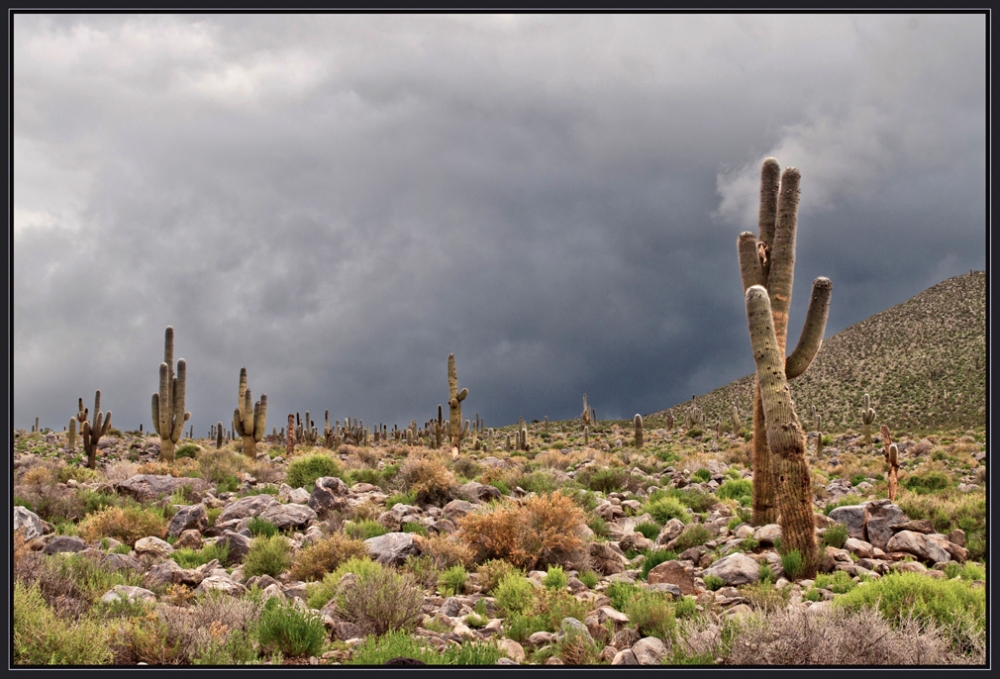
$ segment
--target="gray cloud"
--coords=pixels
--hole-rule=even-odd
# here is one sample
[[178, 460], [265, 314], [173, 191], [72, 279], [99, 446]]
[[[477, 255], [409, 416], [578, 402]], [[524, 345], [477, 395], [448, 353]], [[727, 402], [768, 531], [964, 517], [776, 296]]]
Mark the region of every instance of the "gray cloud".
[[197, 434], [233, 411], [239, 368], [246, 365], [254, 393], [267, 392], [276, 427], [294, 410], [402, 424], [429, 419], [446, 397], [446, 354], [456, 353], [460, 382], [471, 390], [465, 410], [499, 426], [517, 419], [575, 417], [584, 391], [603, 418], [661, 409], [751, 372], [734, 242], [739, 231], [754, 230], [759, 162], [769, 154], [804, 174], [791, 339], [797, 337], [812, 278], [825, 274], [835, 281], [829, 335], [955, 274], [985, 267], [985, 48], [982, 15], [316, 15], [14, 15], [14, 358], [15, 426], [60, 426], [98, 387], [119, 428], [150, 427], [149, 397], [155, 391], [165, 325], [177, 329], [177, 354], [189, 364], [188, 402]]

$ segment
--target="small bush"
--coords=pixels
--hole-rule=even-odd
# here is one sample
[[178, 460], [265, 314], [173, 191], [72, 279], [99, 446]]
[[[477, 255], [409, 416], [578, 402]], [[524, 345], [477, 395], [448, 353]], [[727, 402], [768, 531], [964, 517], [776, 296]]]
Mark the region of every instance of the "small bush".
[[308, 582], [319, 580], [345, 562], [352, 558], [360, 558], [365, 556], [367, 552], [362, 540], [353, 539], [338, 531], [302, 549], [297, 553], [291, 566], [290, 574], [292, 578]]
[[429, 504], [440, 506], [452, 499], [452, 492], [457, 483], [454, 475], [441, 461], [428, 457], [422, 457], [406, 461], [400, 472], [405, 488], [415, 494], [417, 502], [423, 505]]
[[658, 565], [667, 561], [675, 560], [678, 554], [673, 550], [659, 549], [646, 552], [645, 557], [642, 563], [642, 568], [640, 578], [646, 579], [650, 571]]
[[948, 474], [939, 470], [928, 470], [922, 473], [912, 474], [901, 480], [901, 484], [908, 489], [918, 494], [928, 494], [943, 490], [947, 488], [951, 485], [951, 480]]
[[247, 527], [251, 534], [255, 537], [272, 537], [278, 533], [277, 527], [271, 522], [259, 517], [252, 517], [249, 521]]
[[104, 537], [112, 537], [126, 544], [134, 545], [135, 541], [144, 537], [154, 536], [162, 538], [166, 535], [167, 522], [161, 513], [140, 507], [125, 507], [111, 506], [87, 516], [78, 526], [80, 537], [89, 542]]
[[848, 531], [846, 525], [839, 523], [834, 523], [826, 528], [823, 535], [823, 545], [830, 546], [839, 549], [841, 549], [848, 538]]
[[642, 591], [640, 587], [634, 584], [623, 581], [614, 581], [607, 589], [605, 593], [611, 600], [611, 604], [614, 609], [623, 612], [633, 597]]
[[710, 471], [706, 468], [698, 468], [692, 475], [692, 480], [703, 483], [708, 482], [712, 476]]
[[856, 584], [849, 574], [844, 571], [836, 571], [831, 574], [818, 574], [814, 582], [814, 587], [825, 589], [837, 594], [843, 594], [854, 588]]
[[578, 579], [591, 590], [598, 584], [599, 580], [597, 573], [591, 570], [585, 570], [579, 574]]
[[654, 636], [662, 640], [669, 642], [675, 627], [675, 618], [673, 608], [660, 593], [641, 591], [633, 597], [623, 612], [628, 615], [630, 623], [635, 624], [642, 636]]
[[321, 618], [311, 611], [302, 611], [291, 602], [276, 597], [268, 600], [263, 608], [258, 629], [258, 640], [265, 649], [278, 648], [285, 656], [315, 656], [321, 654], [327, 635], [326, 630]]
[[436, 567], [441, 570], [457, 565], [471, 566], [474, 561], [472, 549], [452, 535], [444, 534], [435, 534], [422, 541], [421, 549], [423, 554], [432, 558]]
[[521, 477], [518, 484], [524, 491], [537, 493], [538, 495], [555, 492], [559, 487], [559, 484], [553, 475], [542, 471], [536, 471]]
[[170, 558], [183, 568], [188, 569], [196, 568], [209, 562], [216, 559], [223, 564], [227, 563], [229, 551], [229, 547], [228, 543], [216, 543], [205, 545], [199, 550], [195, 550], [187, 548], [176, 549], [171, 553]]
[[773, 580], [762, 580], [758, 582], [742, 587], [741, 592], [747, 602], [753, 609], [763, 611], [781, 610], [786, 607], [790, 599], [791, 587], [779, 589], [774, 587]]
[[666, 496], [658, 499], [648, 504], [645, 509], [649, 512], [655, 521], [661, 525], [667, 523], [671, 518], [675, 518], [684, 523], [689, 522], [689, 515], [686, 509], [677, 498], [670, 496]]
[[428, 531], [426, 526], [418, 522], [404, 522], [401, 527], [401, 532], [408, 533], [415, 533], [425, 537], [428, 536]]
[[610, 534], [610, 528], [606, 520], [599, 516], [595, 515], [590, 515], [587, 520], [587, 525], [594, 533], [597, 537], [608, 537]]
[[357, 574], [352, 582], [342, 587], [337, 597], [338, 612], [344, 619], [356, 623], [364, 634], [382, 635], [395, 630], [412, 630], [421, 616], [423, 596], [409, 573], [399, 573], [374, 562], [377, 566], [368, 572]]
[[289, 463], [286, 478], [286, 483], [293, 488], [304, 488], [312, 492], [316, 480], [323, 477], [342, 477], [343, 473], [339, 464], [334, 458], [327, 454], [318, 453], [294, 459]]
[[409, 506], [413, 506], [417, 505], [416, 492], [408, 492], [406, 493], [399, 493], [389, 496], [386, 500], [385, 507], [386, 511], [398, 504], [401, 504]]
[[13, 603], [13, 664], [18, 665], [106, 665], [112, 662], [113, 655], [110, 646], [114, 632], [101, 621], [84, 619], [73, 622], [58, 617], [44, 599], [37, 586], [29, 586], [15, 579]]
[[549, 589], [558, 590], [562, 590], [567, 587], [568, 579], [562, 567], [549, 565], [545, 576], [542, 580], [543, 586]]
[[502, 579], [494, 591], [494, 596], [499, 607], [509, 614], [530, 612], [536, 602], [534, 587], [526, 578], [517, 574], [509, 574]]
[[600, 469], [593, 467], [588, 467], [577, 474], [576, 481], [592, 490], [607, 493], [620, 491], [625, 488], [628, 476], [628, 471], [620, 467], [611, 467]]
[[456, 594], [461, 594], [464, 592], [466, 583], [468, 578], [468, 574], [463, 566], [456, 565], [442, 572], [439, 582], [440, 589], [445, 596], [450, 596]]
[[288, 570], [292, 562], [291, 551], [286, 539], [281, 534], [270, 537], [262, 537], [254, 539], [244, 560], [244, 573], [249, 577], [266, 574], [275, 577]]
[[306, 586], [307, 605], [312, 608], [318, 609], [322, 608], [336, 596], [342, 579], [348, 572], [357, 575], [372, 573], [381, 567], [368, 556], [350, 558], [343, 562], [333, 571], [325, 576], [321, 582], [313, 582]]
[[353, 485], [359, 483], [366, 483], [377, 486], [380, 484], [381, 478], [377, 470], [368, 468], [351, 470], [348, 474], [349, 478], [349, 485]]
[[523, 577], [524, 573], [519, 569], [508, 562], [501, 559], [490, 559], [480, 564], [477, 569], [477, 573], [479, 577], [479, 582], [483, 592], [487, 594], [491, 594], [503, 578], [509, 575], [515, 574]]
[[703, 578], [706, 588], [711, 591], [716, 591], [726, 584], [722, 578], [712, 574], [706, 574]]
[[796, 580], [803, 572], [804, 566], [804, 562], [803, 558], [798, 550], [791, 550], [781, 556], [782, 567], [785, 575], [789, 580]]
[[351, 521], [344, 524], [343, 530], [350, 538], [363, 541], [371, 538], [380, 536], [389, 532], [388, 528], [374, 520], [368, 519], [358, 521]]
[[439, 580], [440, 574], [440, 570], [436, 565], [433, 558], [425, 554], [419, 555], [411, 555], [407, 556], [403, 564], [402, 569], [413, 576], [417, 584], [428, 589], [435, 587]]
[[175, 450], [175, 459], [184, 458], [196, 458], [197, 454], [201, 448], [197, 444], [191, 443], [187, 443], [176, 447]]
[[739, 500], [744, 497], [752, 497], [753, 488], [752, 483], [749, 479], [734, 479], [725, 481], [716, 491], [717, 498], [725, 499], [734, 499]]
[[655, 540], [658, 536], [661, 529], [657, 524], [650, 522], [645, 522], [635, 526], [634, 530], [650, 540]]
[[944, 571], [949, 579], [960, 578], [963, 580], [972, 581], [976, 580], [985, 581], [986, 577], [985, 569], [980, 565], [972, 563], [959, 564], [953, 561], [947, 563]]
[[675, 551], [682, 552], [692, 547], [703, 544], [712, 539], [712, 534], [703, 524], [694, 524], [687, 526], [676, 539], [674, 546]]

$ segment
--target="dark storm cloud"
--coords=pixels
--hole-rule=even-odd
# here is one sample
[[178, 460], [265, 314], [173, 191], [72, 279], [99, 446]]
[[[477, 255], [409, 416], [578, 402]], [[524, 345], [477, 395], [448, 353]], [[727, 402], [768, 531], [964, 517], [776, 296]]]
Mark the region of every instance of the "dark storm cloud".
[[176, 355], [189, 365], [188, 405], [197, 434], [231, 417], [241, 365], [255, 394], [268, 393], [274, 427], [295, 411], [401, 424], [431, 418], [446, 397], [446, 357], [456, 353], [460, 383], [471, 390], [465, 410], [499, 426], [523, 417], [575, 417], [584, 391], [602, 418], [657, 411], [751, 372], [734, 242], [740, 230], [756, 230], [757, 172], [767, 154], [802, 170], [802, 204], [790, 343], [798, 337], [811, 279], [824, 274], [835, 281], [828, 335], [965, 270], [984, 267], [984, 18], [975, 16], [406, 15], [238, 16], [234, 15], [16, 16], [14, 23], [15, 425], [60, 427], [98, 387], [119, 428], [148, 427], [165, 325], [176, 328]]

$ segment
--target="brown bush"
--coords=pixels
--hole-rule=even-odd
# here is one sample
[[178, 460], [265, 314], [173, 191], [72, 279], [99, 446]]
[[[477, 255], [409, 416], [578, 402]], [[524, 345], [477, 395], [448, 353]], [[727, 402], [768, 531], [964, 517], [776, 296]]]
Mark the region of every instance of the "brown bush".
[[126, 544], [134, 545], [135, 541], [143, 537], [154, 536], [162, 539], [166, 534], [167, 522], [162, 516], [152, 511], [137, 507], [119, 507], [113, 506], [88, 515], [79, 525], [78, 530], [80, 537], [87, 541], [92, 541], [104, 537], [112, 537]]
[[468, 545], [449, 535], [432, 535], [420, 540], [421, 554], [429, 556], [433, 561], [436, 568], [440, 570], [444, 570], [458, 564], [466, 567], [472, 565], [475, 555]]
[[359, 574], [341, 583], [338, 605], [338, 613], [342, 618], [358, 625], [363, 634], [383, 635], [388, 632], [403, 629], [412, 630], [421, 616], [423, 596], [410, 573], [398, 573], [392, 568], [379, 566], [368, 572]]
[[520, 503], [508, 502], [494, 507], [487, 511], [471, 513], [461, 519], [458, 536], [474, 551], [476, 563], [491, 559], [504, 559], [521, 568], [542, 568], [548, 565], [564, 565], [572, 568], [586, 566], [587, 554], [582, 536], [585, 517], [583, 510], [566, 495], [560, 492], [529, 497]]
[[851, 612], [838, 607], [816, 616], [794, 608], [757, 616], [737, 632], [725, 663], [736, 665], [927, 665], [971, 662], [969, 658], [957, 656], [949, 650], [948, 636], [932, 626], [923, 626], [914, 619], [905, 620], [894, 628], [872, 608]]
[[406, 490], [415, 492], [417, 500], [420, 504], [431, 504], [440, 506], [452, 499], [452, 491], [456, 485], [456, 479], [454, 475], [441, 460], [429, 455], [425, 455], [408, 460], [402, 467], [400, 471], [400, 477]]
[[343, 562], [352, 557], [362, 557], [367, 553], [362, 540], [352, 539], [341, 533], [334, 533], [299, 551], [291, 567], [290, 574], [293, 579], [305, 581], [314, 581], [321, 580], [325, 574], [334, 570]]

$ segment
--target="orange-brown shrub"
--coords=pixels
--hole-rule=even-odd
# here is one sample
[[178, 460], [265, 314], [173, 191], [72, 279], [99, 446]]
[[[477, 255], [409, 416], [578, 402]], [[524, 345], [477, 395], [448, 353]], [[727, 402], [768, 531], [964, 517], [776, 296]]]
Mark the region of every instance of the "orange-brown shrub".
[[541, 568], [549, 565], [586, 566], [587, 555], [582, 534], [586, 519], [583, 510], [561, 491], [554, 493], [530, 497], [519, 503], [509, 502], [494, 506], [488, 511], [468, 514], [460, 520], [458, 536], [474, 551], [476, 563], [491, 559], [503, 559], [521, 568]]
[[443, 462], [431, 456], [422, 456], [407, 461], [400, 471], [400, 477], [404, 484], [405, 489], [416, 493], [417, 502], [421, 504], [428, 504], [441, 505], [452, 499], [452, 491], [457, 482], [453, 473], [447, 469]]
[[443, 570], [459, 564], [466, 567], [473, 565], [475, 555], [472, 549], [464, 542], [456, 539], [452, 536], [436, 534], [425, 538], [420, 538], [420, 544], [421, 554], [429, 556], [438, 570]]
[[297, 580], [308, 581], [321, 580], [325, 574], [334, 570], [343, 562], [352, 557], [363, 557], [366, 553], [366, 549], [362, 540], [351, 538], [342, 533], [334, 533], [297, 552], [290, 571], [291, 577]]
[[138, 507], [123, 507], [112, 506], [88, 515], [79, 525], [78, 530], [80, 537], [89, 542], [104, 537], [112, 537], [126, 544], [134, 545], [135, 541], [144, 537], [152, 536], [162, 538], [166, 535], [167, 520], [155, 512]]

